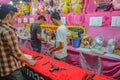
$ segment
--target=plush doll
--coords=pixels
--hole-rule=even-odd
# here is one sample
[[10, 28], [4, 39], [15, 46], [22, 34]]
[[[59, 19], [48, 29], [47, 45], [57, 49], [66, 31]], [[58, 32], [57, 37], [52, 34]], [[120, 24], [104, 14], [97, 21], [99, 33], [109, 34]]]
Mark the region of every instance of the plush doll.
[[81, 42], [80, 47], [85, 48], [90, 48], [90, 46], [92, 42], [92, 37], [88, 36], [86, 36], [82, 38]]
[[72, 6], [73, 12], [77, 13], [82, 11], [82, 4], [76, 3], [76, 4]]
[[67, 44], [71, 44], [72, 32], [71, 31], [67, 31]]
[[120, 46], [115, 46], [114, 50], [112, 51], [116, 54], [119, 54], [120, 56]]
[[105, 48], [103, 47], [104, 39], [102, 36], [97, 36], [93, 41], [91, 48], [90, 46], [91, 50], [92, 51], [96, 53], [103, 54], [105, 52]]
[[76, 13], [83, 11], [82, 10], [82, 0], [73, 0], [72, 3], [72, 11]]
[[120, 9], [120, 1], [118, 0], [113, 0], [112, 2], [114, 10], [115, 9]]
[[31, 15], [30, 14], [30, 7], [29, 3], [25, 2], [23, 8], [23, 12], [25, 16]]
[[66, 2], [62, 8], [61, 12], [64, 13], [69, 13], [70, 11], [69, 3], [68, 5]]
[[20, 3], [16, 5], [18, 10], [17, 15], [18, 16], [22, 16], [23, 14], [23, 7], [21, 3]]
[[70, 11], [70, 0], [65, 0], [63, 6], [61, 10], [62, 13], [69, 13]]
[[104, 11], [111, 7], [112, 1], [113, 0], [94, 0], [94, 2], [97, 8], [100, 9], [104, 10]]
[[108, 44], [106, 48], [107, 52], [109, 53], [113, 53], [113, 51], [115, 47], [115, 39], [109, 39]]

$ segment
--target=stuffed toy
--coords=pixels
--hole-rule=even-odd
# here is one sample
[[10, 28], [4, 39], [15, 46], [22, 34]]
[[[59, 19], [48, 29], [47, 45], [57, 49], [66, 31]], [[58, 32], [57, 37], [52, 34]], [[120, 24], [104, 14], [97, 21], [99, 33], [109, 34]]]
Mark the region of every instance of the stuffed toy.
[[113, 0], [94, 0], [94, 2], [97, 8], [100, 9], [104, 10], [104, 11], [111, 7], [112, 1]]
[[113, 51], [115, 47], [115, 39], [109, 39], [106, 49], [108, 53], [113, 53]]
[[65, 0], [63, 6], [61, 10], [62, 13], [69, 13], [70, 11], [70, 0]]
[[37, 0], [32, 0], [31, 3], [31, 14], [33, 15], [37, 15], [37, 12], [39, 5]]
[[67, 31], [67, 44], [71, 44], [72, 33], [69, 29], [69, 31]]
[[82, 10], [82, 0], [73, 0], [72, 3], [72, 11], [76, 13], [83, 11]]
[[73, 12], [78, 13], [82, 11], [82, 4], [76, 3], [76, 4], [72, 6]]
[[113, 53], [118, 54], [120, 55], [120, 46], [115, 46], [114, 51], [113, 49]]
[[120, 1], [118, 0], [113, 0], [112, 2], [114, 10], [115, 9], [120, 9]]
[[69, 4], [65, 3], [63, 7], [62, 8], [61, 12], [64, 13], [69, 13], [70, 12], [70, 8]]
[[20, 3], [16, 5], [18, 10], [17, 15], [18, 16], [23, 16], [23, 7], [21, 3]]
[[92, 51], [96, 53], [103, 54], [105, 52], [105, 48], [103, 47], [104, 39], [102, 36], [97, 36], [93, 41], [91, 48], [90, 46], [91, 50]]
[[92, 37], [88, 36], [86, 36], [82, 38], [81, 42], [80, 47], [85, 48], [90, 48], [90, 46], [92, 42]]
[[23, 8], [23, 12], [25, 16], [31, 15], [30, 14], [30, 7], [29, 3], [25, 2]]

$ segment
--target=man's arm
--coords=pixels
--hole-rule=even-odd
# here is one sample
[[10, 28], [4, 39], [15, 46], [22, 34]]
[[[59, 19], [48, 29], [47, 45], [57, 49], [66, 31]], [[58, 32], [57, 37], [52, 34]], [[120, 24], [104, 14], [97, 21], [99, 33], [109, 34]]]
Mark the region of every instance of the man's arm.
[[56, 51], [60, 50], [64, 48], [64, 43], [62, 42], [58, 42], [58, 46], [56, 48], [52, 48], [50, 51], [50, 54], [52, 54]]
[[23, 53], [20, 49], [20, 47], [18, 43], [17, 38], [14, 32], [12, 31], [8, 31], [4, 32], [4, 39], [6, 40], [7, 44], [7, 45], [9, 48], [11, 52], [11, 54], [9, 55], [13, 56], [23, 62], [25, 62], [29, 64], [30, 65], [35, 65], [36, 63], [36, 62], [25, 57]]

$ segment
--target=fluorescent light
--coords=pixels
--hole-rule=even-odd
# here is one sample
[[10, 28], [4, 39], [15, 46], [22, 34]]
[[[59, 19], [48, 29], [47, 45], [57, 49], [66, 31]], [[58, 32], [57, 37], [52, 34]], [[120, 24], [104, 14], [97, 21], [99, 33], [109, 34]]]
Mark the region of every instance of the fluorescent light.
[[13, 3], [14, 2], [10, 1], [9, 4], [13, 5]]
[[21, 3], [22, 3], [22, 1], [18, 2]]

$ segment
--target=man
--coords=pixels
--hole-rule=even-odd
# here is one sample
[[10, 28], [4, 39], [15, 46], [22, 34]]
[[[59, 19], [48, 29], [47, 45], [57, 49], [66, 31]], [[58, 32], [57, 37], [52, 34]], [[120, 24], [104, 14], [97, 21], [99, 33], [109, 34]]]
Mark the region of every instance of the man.
[[1, 6], [0, 4], [0, 80], [24, 80], [24, 78], [20, 70], [20, 69], [22, 66], [22, 62], [28, 63], [30, 65], [34, 65], [37, 63], [33, 60], [27, 59], [24, 55], [22, 51], [20, 50], [19, 45], [18, 43], [16, 34], [15, 34], [13, 25], [15, 24], [16, 15], [17, 9], [11, 5], [6, 4], [2, 4]]
[[30, 32], [31, 34], [31, 45], [34, 51], [39, 52], [41, 52], [41, 41], [45, 41], [45, 39], [41, 37], [41, 34], [42, 30], [40, 26], [40, 25], [44, 23], [44, 21], [46, 21], [45, 17], [41, 15], [40, 15], [37, 20], [36, 23], [31, 24]]
[[51, 14], [51, 19], [53, 23], [57, 26], [58, 26], [56, 33], [56, 38], [55, 47], [50, 49], [50, 53], [53, 54], [54, 54], [56, 60], [57, 59], [63, 61], [65, 61], [67, 54], [67, 45], [66, 38], [67, 34], [66, 36], [67, 32], [65, 25], [62, 24], [60, 15], [58, 14], [60, 13], [55, 12]]

